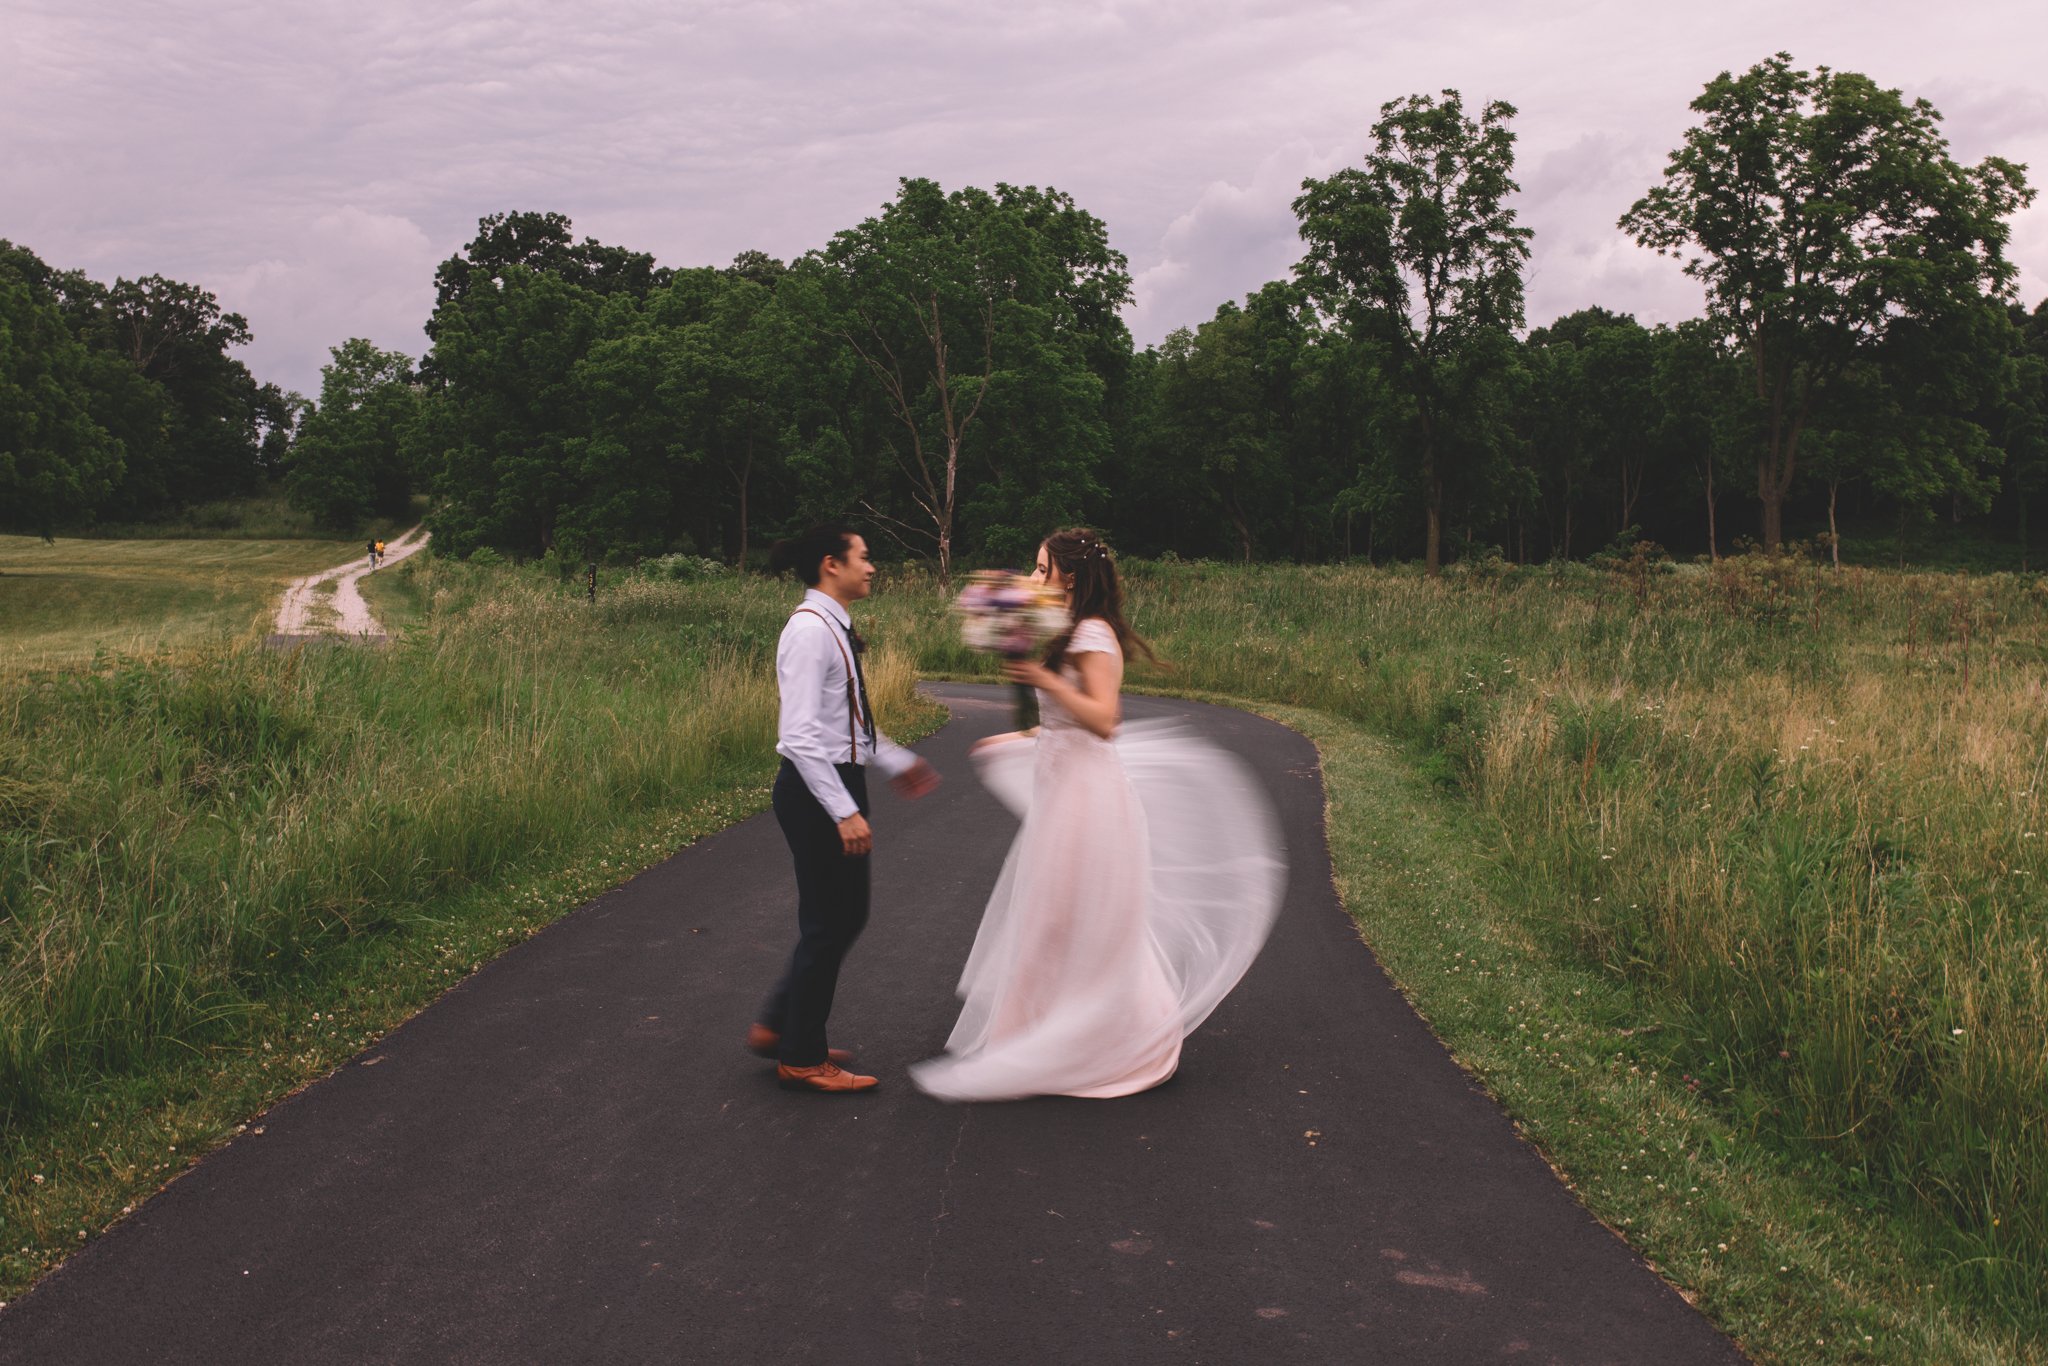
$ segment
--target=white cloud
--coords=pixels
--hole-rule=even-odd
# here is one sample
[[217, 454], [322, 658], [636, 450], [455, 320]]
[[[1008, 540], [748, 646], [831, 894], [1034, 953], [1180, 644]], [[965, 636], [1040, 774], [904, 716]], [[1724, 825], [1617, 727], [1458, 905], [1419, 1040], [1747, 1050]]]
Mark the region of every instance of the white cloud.
[[[12, 0], [0, 74], [0, 235], [102, 276], [159, 272], [212, 287], [252, 318], [258, 375], [310, 392], [328, 347], [353, 334], [416, 352], [436, 262], [468, 240], [480, 215], [516, 208], [567, 212], [582, 233], [652, 252], [667, 265], [721, 262], [749, 246], [794, 256], [877, 209], [902, 175], [1057, 185], [1105, 220], [1138, 277], [1133, 329], [1143, 344], [1288, 271], [1298, 254], [1290, 206], [1301, 179], [1358, 159], [1381, 101], [1446, 86], [1517, 104], [1524, 221], [1538, 231], [1528, 293], [1532, 323], [1593, 301], [1653, 320], [1685, 315], [1695, 295], [1674, 267], [1625, 243], [1614, 220], [1655, 178], [1704, 80], [1783, 48], [1933, 99], [1960, 157], [1998, 153], [2048, 167], [2048, 100], [2039, 93], [2037, 3], [1977, 0], [1945, 12], [1908, 0], [1732, 0], [1719, 11], [1597, 0], [1537, 11], [1498, 0], [1447, 10], [1415, 0], [1108, 0], [964, 7], [951, 0], [760, 0], [408, 3], [374, 0], [336, 7]], [[2016, 224], [2014, 248], [2030, 303], [2048, 284], [2048, 228], [2038, 207]]]
[[365, 337], [386, 350], [399, 350], [416, 358], [426, 348], [421, 326], [433, 306], [433, 270], [443, 257], [423, 231], [404, 216], [374, 214], [350, 205], [310, 220], [284, 254], [267, 257], [216, 282], [223, 308], [243, 314], [250, 322], [253, 341], [244, 358], [259, 377], [301, 376], [291, 385], [316, 398], [319, 368], [329, 359], [329, 349], [351, 337]]
[[1223, 180], [1211, 181], [1187, 210], [1168, 224], [1155, 249], [1133, 263], [1135, 301], [1128, 320], [1140, 345], [1157, 341], [1174, 328], [1196, 326], [1210, 318], [1224, 301], [1238, 301], [1270, 280], [1288, 278], [1302, 251], [1292, 206], [1305, 178], [1326, 176], [1345, 161], [1342, 155], [1318, 151], [1297, 140], [1265, 156], [1245, 185]]

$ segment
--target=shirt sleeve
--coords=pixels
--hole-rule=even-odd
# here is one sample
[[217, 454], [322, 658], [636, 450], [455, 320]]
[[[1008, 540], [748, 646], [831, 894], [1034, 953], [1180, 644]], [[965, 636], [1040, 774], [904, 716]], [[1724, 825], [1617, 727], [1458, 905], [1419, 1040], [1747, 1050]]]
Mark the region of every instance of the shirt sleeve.
[[780, 699], [777, 751], [789, 759], [820, 806], [837, 823], [858, 812], [858, 807], [835, 770], [834, 742], [842, 752], [845, 744], [844, 732], [829, 728], [822, 706], [826, 689], [827, 667], [824, 653], [832, 644], [822, 633], [827, 628], [822, 622], [814, 629], [793, 617], [778, 642], [777, 677]]
[[875, 745], [874, 764], [888, 778], [895, 778], [915, 767], [920, 760], [919, 756], [878, 732]]

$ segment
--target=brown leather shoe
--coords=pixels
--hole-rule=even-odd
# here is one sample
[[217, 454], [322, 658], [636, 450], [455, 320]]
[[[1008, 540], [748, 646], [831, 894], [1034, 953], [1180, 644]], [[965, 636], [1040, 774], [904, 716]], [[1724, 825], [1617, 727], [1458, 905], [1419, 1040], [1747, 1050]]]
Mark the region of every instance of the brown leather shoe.
[[[762, 1058], [777, 1059], [780, 1035], [762, 1024], [756, 1023], [749, 1027], [746, 1039], [746, 1048]], [[828, 1052], [828, 1061], [843, 1067], [850, 1066], [855, 1060], [855, 1055], [851, 1050], [830, 1048]]]
[[858, 1092], [873, 1089], [878, 1085], [877, 1077], [858, 1075], [847, 1071], [830, 1062], [811, 1067], [794, 1067], [784, 1064], [777, 1064], [778, 1084], [787, 1089], [812, 1091], [831, 1094]]

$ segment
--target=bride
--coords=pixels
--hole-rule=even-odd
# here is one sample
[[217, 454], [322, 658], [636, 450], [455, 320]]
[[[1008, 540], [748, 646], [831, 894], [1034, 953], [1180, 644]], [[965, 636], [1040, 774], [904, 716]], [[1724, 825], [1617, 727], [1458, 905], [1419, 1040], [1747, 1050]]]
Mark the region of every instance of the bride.
[[1276, 824], [1258, 782], [1234, 758], [1174, 723], [1120, 724], [1125, 650], [1152, 653], [1124, 621], [1121, 584], [1109, 546], [1091, 530], [1069, 529], [1051, 534], [1039, 548], [1036, 575], [1067, 592], [1074, 625], [1050, 645], [1044, 663], [1012, 662], [1009, 677], [1038, 688], [1040, 729], [979, 741], [974, 754], [984, 783], [1023, 817], [958, 986], [965, 1005], [942, 1056], [912, 1067], [917, 1085], [943, 1100], [991, 1100], [1050, 1094], [1103, 1099], [1145, 1091], [1175, 1075], [1183, 1038], [1201, 1023], [1249, 968], [1277, 911], [1284, 872]]

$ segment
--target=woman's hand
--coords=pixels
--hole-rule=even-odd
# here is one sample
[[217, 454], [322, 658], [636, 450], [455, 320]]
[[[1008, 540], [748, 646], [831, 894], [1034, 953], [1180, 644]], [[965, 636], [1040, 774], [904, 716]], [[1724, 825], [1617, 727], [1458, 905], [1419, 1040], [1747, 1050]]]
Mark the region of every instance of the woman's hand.
[[973, 743], [970, 749], [970, 754], [977, 753], [1001, 745], [1033, 738], [1037, 732], [1035, 728], [1031, 730], [1007, 732], [981, 738]]
[[1007, 660], [1004, 665], [1005, 675], [1011, 682], [1049, 690], [1057, 688], [1063, 680], [1037, 660]]

